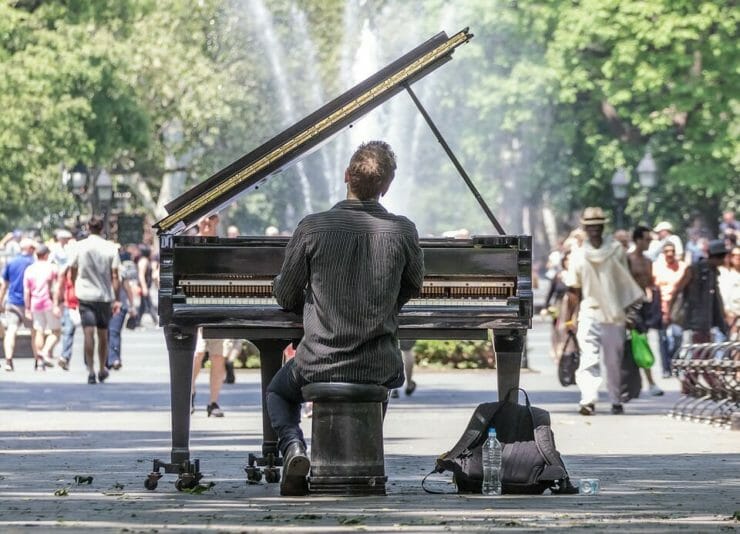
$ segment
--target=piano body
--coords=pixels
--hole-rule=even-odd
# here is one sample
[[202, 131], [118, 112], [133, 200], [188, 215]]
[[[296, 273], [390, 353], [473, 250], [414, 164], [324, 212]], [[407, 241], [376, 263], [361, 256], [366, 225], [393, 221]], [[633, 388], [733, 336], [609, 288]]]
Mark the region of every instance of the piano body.
[[[196, 329], [202, 327], [205, 338], [241, 338], [250, 340], [260, 349], [263, 420], [262, 457], [249, 456], [248, 478], [255, 482], [264, 473], [270, 483], [279, 480], [277, 440], [265, 408], [265, 389], [282, 364], [282, 353], [287, 344], [302, 337], [302, 317], [281, 309], [272, 296], [272, 281], [280, 271], [288, 238], [259, 236], [231, 238], [189, 236], [181, 234], [201, 217], [219, 210], [240, 195], [258, 187], [272, 175], [398, 92], [407, 90], [498, 230], [503, 232], [410, 88], [412, 83], [449, 60], [455, 49], [473, 37], [466, 29], [449, 38], [442, 32], [165, 206], [169, 215], [157, 223], [160, 242], [160, 278], [159, 313], [169, 355], [171, 382], [172, 447], [170, 463], [156, 460], [145, 487], [155, 489], [161, 472], [178, 474], [177, 489], [192, 487], [201, 479], [198, 460], [190, 460], [189, 443], [191, 382]], [[400, 313], [400, 337], [407, 339], [489, 339], [492, 330], [497, 362], [499, 395], [518, 385], [520, 364], [532, 315], [531, 268], [531, 236], [485, 235], [462, 239], [421, 239], [425, 260], [425, 275], [422, 294], [405, 305]]]

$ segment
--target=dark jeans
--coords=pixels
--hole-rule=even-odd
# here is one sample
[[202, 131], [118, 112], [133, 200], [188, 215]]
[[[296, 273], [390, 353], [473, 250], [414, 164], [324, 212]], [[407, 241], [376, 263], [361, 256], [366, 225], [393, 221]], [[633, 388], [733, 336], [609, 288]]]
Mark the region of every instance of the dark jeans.
[[152, 318], [155, 324], [157, 324], [156, 310], [153, 305], [151, 298], [151, 293], [145, 296], [141, 295], [136, 322], [137, 326], [140, 326], [143, 318], [144, 314], [149, 314]]
[[663, 372], [668, 373], [671, 371], [672, 361], [681, 345], [683, 331], [678, 325], [672, 324], [663, 329], [659, 330], [660, 349], [662, 366]]
[[121, 361], [121, 334], [128, 308], [123, 305], [120, 310], [115, 314], [111, 318], [108, 329], [108, 340], [109, 338], [108, 348], [107, 367], [111, 368], [116, 361]]
[[71, 359], [73, 351], [73, 346], [74, 336], [76, 328], [69, 315], [69, 309], [65, 306], [63, 311], [62, 320], [62, 348], [61, 357], [68, 361]]
[[[299, 374], [294, 358], [286, 363], [276, 374], [268, 386], [266, 402], [272, 426], [278, 434], [278, 446], [282, 456], [284, 456], [287, 448], [293, 441], [301, 441], [305, 446], [305, 440], [300, 426], [301, 410], [301, 405], [304, 401], [301, 388], [309, 383]], [[402, 372], [401, 375], [384, 386], [390, 389], [401, 387], [404, 382], [404, 376]]]

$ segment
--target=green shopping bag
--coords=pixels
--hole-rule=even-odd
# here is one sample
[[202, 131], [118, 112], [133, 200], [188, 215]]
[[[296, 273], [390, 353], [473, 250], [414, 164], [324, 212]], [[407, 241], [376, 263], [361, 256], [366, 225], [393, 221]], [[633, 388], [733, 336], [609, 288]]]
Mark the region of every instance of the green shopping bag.
[[648, 343], [647, 336], [645, 333], [641, 333], [634, 329], [630, 331], [632, 355], [637, 366], [641, 368], [651, 368], [655, 361], [655, 359]]

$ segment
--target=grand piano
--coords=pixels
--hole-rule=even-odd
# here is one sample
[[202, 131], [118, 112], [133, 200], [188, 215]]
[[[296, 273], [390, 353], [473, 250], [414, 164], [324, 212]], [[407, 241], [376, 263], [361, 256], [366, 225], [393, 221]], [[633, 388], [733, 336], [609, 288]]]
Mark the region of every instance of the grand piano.
[[496, 357], [499, 396], [518, 385], [520, 365], [533, 310], [531, 284], [531, 236], [506, 235], [411, 88], [413, 83], [453, 58], [454, 51], [473, 37], [467, 28], [450, 37], [443, 31], [166, 205], [168, 215], [156, 223], [160, 247], [159, 313], [169, 355], [171, 386], [172, 445], [170, 462], [156, 460], [144, 486], [153, 490], [163, 473], [177, 474], [176, 488], [180, 490], [195, 486], [201, 477], [198, 459], [191, 459], [189, 450], [191, 381], [196, 330], [202, 326], [204, 338], [242, 338], [251, 340], [260, 350], [262, 397], [263, 441], [261, 456], [249, 454], [247, 481], [258, 481], [263, 473], [268, 482], [277, 482], [280, 462], [276, 435], [271, 426], [264, 401], [266, 387], [282, 364], [282, 353], [288, 342], [302, 338], [302, 317], [281, 309], [272, 296], [272, 281], [280, 271], [288, 238], [263, 236], [228, 238], [183, 235], [202, 217], [218, 211], [238, 197], [260, 187], [266, 180], [398, 93], [407, 92], [488, 217], [499, 235], [475, 235], [467, 239], [421, 239], [425, 260], [425, 275], [421, 295], [407, 303], [400, 312], [400, 339], [426, 339], [493, 340]]

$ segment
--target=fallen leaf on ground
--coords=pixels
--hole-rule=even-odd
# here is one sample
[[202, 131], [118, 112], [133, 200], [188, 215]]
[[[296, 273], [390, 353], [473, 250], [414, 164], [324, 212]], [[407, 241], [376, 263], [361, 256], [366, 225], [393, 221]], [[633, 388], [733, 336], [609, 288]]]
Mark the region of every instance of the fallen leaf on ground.
[[215, 482], [210, 482], [206, 485], [199, 484], [192, 488], [184, 488], [182, 492], [191, 494], [198, 495], [210, 490], [211, 488], [215, 486]]

